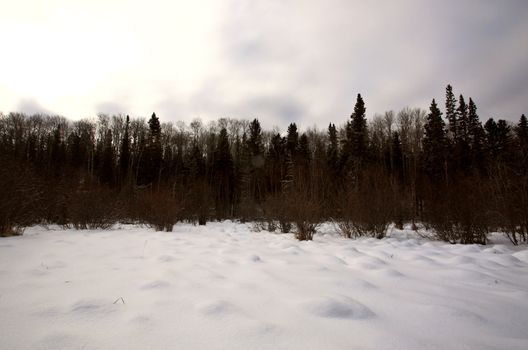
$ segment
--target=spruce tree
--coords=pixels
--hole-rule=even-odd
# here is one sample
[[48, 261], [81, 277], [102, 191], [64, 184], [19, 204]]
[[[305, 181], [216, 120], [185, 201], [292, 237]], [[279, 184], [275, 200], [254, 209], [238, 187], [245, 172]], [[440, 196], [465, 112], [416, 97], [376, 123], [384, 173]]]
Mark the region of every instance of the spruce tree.
[[472, 165], [484, 175], [485, 169], [485, 133], [482, 124], [479, 119], [477, 112], [477, 107], [472, 98], [470, 98], [468, 108], [468, 134], [470, 142], [471, 154], [472, 160]]
[[523, 114], [520, 118], [519, 122], [515, 129], [515, 133], [517, 145], [517, 149], [516, 152], [518, 156], [518, 160], [519, 168], [521, 169], [521, 173], [528, 174], [528, 122], [526, 116]]
[[309, 178], [309, 171], [311, 158], [310, 155], [309, 143], [307, 135], [304, 132], [299, 139], [299, 145], [296, 165], [298, 169], [299, 179], [299, 185], [303, 186], [304, 188], [308, 188]]
[[277, 132], [271, 139], [266, 159], [267, 163], [268, 178], [270, 191], [273, 193], [279, 192], [281, 188], [281, 180], [284, 174], [285, 168], [286, 155], [285, 146], [285, 139], [283, 138]]
[[299, 138], [297, 129], [297, 125], [294, 123], [290, 123], [287, 130], [286, 143], [286, 147], [288, 152], [293, 159], [294, 157], [295, 159], [299, 144]]
[[215, 150], [213, 172], [213, 183], [215, 191], [215, 204], [217, 218], [223, 219], [230, 216], [234, 195], [234, 179], [233, 162], [230, 151], [229, 142], [226, 129], [222, 128], [219, 134], [218, 141]]
[[423, 149], [425, 170], [432, 180], [433, 184], [439, 185], [444, 177], [446, 154], [446, 139], [445, 124], [442, 118], [442, 114], [433, 98], [424, 128], [425, 130], [423, 142]]
[[354, 108], [354, 112], [351, 116], [351, 122], [350, 126], [351, 130], [350, 140], [351, 146], [351, 156], [357, 159], [361, 159], [365, 158], [367, 149], [368, 136], [367, 132], [366, 111], [365, 104], [360, 94], [358, 94], [356, 103]]
[[[247, 140], [250, 153], [252, 157], [262, 157], [262, 131], [260, 123], [258, 119], [254, 119], [250, 124], [249, 129], [249, 139]], [[255, 161], [255, 159], [252, 160]]]
[[457, 109], [457, 129], [458, 139], [455, 139], [456, 142], [463, 142], [467, 144], [468, 142], [468, 107], [464, 99], [463, 95], [460, 95], [459, 100], [459, 105]]
[[262, 138], [262, 131], [259, 120], [255, 119], [250, 123], [249, 130], [249, 138], [247, 142], [250, 157], [249, 178], [249, 188], [255, 202], [259, 204], [262, 200], [264, 195], [263, 191], [264, 181], [264, 170], [263, 168], [265, 163], [263, 151]]
[[446, 90], [446, 119], [448, 120], [448, 124], [449, 136], [451, 140], [457, 139], [457, 117], [456, 104], [457, 102], [452, 89], [452, 85], [447, 85]]
[[110, 129], [108, 129], [105, 134], [103, 149], [101, 166], [100, 175], [100, 179], [101, 183], [112, 186], [114, 182], [114, 154], [112, 144], [112, 133]]
[[125, 129], [121, 143], [120, 152], [119, 165], [121, 172], [121, 178], [123, 182], [127, 175], [129, 166], [130, 158], [130, 140], [129, 131], [130, 119], [127, 114], [126, 119]]
[[519, 146], [521, 149], [526, 150], [528, 147], [528, 123], [527, 118], [523, 113], [515, 129], [515, 132]]
[[403, 155], [402, 146], [399, 134], [396, 130], [392, 135], [392, 152], [391, 154], [392, 158], [391, 162], [392, 166], [391, 170], [393, 175], [399, 184], [403, 181]]
[[138, 184], [143, 185], [148, 185], [157, 182], [160, 175], [162, 160], [161, 133], [161, 128], [159, 120], [154, 112], [148, 122], [149, 128], [147, 139], [141, 159], [138, 180]]
[[330, 123], [328, 129], [328, 133], [329, 143], [326, 156], [327, 160], [327, 164], [329, 171], [333, 179], [337, 175], [338, 169], [339, 152], [338, 147], [337, 131], [335, 125], [335, 124]]

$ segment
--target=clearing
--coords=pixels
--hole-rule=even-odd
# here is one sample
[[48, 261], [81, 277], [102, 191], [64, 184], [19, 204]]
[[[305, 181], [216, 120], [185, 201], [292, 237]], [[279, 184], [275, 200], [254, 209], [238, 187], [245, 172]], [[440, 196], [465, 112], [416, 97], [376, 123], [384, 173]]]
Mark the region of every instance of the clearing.
[[393, 231], [390, 238], [352, 240], [339, 237], [331, 225], [324, 226], [311, 242], [297, 242], [292, 235], [252, 231], [249, 225], [224, 222], [209, 223], [204, 227], [178, 223], [172, 233], [155, 232], [151, 229], [122, 225], [107, 231], [76, 231], [36, 227], [28, 229], [23, 236], [0, 239], [0, 349], [467, 349], [528, 349], [528, 251], [527, 246], [515, 247], [497, 235], [491, 245], [452, 245], [419, 238], [411, 231]]

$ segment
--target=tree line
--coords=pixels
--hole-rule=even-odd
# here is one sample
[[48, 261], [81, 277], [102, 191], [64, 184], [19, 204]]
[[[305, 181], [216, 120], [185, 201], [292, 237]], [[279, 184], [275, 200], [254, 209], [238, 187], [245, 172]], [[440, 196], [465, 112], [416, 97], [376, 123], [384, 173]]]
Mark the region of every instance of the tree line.
[[514, 244], [528, 241], [528, 123], [524, 114], [516, 124], [500, 119], [481, 122], [473, 98], [456, 97], [450, 84], [446, 90], [444, 113], [433, 99], [428, 111], [410, 108], [377, 114], [368, 122], [364, 99], [358, 94], [352, 115], [340, 125], [330, 123], [326, 131], [308, 127], [303, 133], [294, 122], [282, 133], [277, 129], [263, 130], [258, 119], [244, 120], [225, 118], [206, 124], [197, 119], [189, 123], [161, 123], [155, 113], [148, 119], [118, 115], [71, 121], [59, 116], [15, 113], [0, 114], [0, 235], [12, 235], [31, 224], [56, 224], [78, 228], [107, 228], [118, 222], [145, 223], [169, 232], [177, 221], [189, 221], [204, 225], [211, 220], [235, 219], [256, 222], [259, 227], [270, 231], [295, 232], [298, 239], [312, 239], [320, 222], [332, 220], [346, 237], [369, 236], [383, 238], [391, 222], [401, 228], [407, 222], [415, 229], [422, 225], [439, 238], [449, 242], [486, 243], [488, 232], [503, 231]]

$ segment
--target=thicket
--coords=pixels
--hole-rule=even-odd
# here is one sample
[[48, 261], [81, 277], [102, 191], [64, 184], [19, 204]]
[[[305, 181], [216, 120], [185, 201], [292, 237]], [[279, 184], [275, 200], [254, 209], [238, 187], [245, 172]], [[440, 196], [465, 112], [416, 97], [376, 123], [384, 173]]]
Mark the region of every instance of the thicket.
[[259, 120], [220, 119], [204, 125], [199, 119], [189, 123], [161, 123], [155, 114], [148, 119], [101, 115], [96, 118], [73, 121], [57, 116], [14, 113], [0, 114], [0, 235], [15, 235], [31, 224], [57, 224], [81, 229], [94, 228], [106, 229], [117, 222], [148, 224], [158, 230], [170, 231], [177, 221], [186, 221], [204, 225], [211, 220], [236, 219], [258, 223], [258, 227], [271, 231], [294, 232], [298, 240], [312, 239], [320, 222], [333, 220], [343, 235], [350, 238], [364, 236], [383, 238], [391, 222], [400, 228], [405, 224], [423, 223], [442, 240], [455, 243], [486, 243], [488, 232], [503, 231], [515, 245], [528, 241], [528, 122], [523, 114], [517, 124], [491, 119], [481, 124], [474, 100], [455, 96], [452, 87], [447, 86], [444, 112], [432, 101], [429, 111], [407, 108], [398, 112], [388, 111], [367, 121], [365, 103], [359, 94], [351, 116], [339, 126], [330, 123], [327, 130], [307, 129], [301, 132], [293, 122], [284, 133], [262, 129]]

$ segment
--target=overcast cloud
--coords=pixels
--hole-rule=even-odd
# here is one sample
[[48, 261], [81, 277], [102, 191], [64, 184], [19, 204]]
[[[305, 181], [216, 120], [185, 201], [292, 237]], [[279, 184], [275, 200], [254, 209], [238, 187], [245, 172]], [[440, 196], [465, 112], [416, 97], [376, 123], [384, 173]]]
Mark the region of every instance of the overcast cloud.
[[462, 93], [476, 101], [481, 119], [492, 117], [516, 120], [528, 110], [528, 1], [492, 0], [458, 1], [288, 1], [280, 0], [254, 1], [240, 0], [176, 2], [166, 1], [85, 0], [15, 1], [0, 0], [0, 41], [2, 48], [0, 67], [0, 111], [52, 112], [76, 119], [102, 113], [122, 113], [145, 117], [155, 111], [163, 121], [190, 120], [197, 117], [208, 120], [220, 117], [259, 118], [267, 128], [276, 125], [284, 128], [291, 120], [306, 126], [315, 124], [324, 128], [329, 121], [341, 123], [351, 114], [357, 93], [361, 93], [366, 101], [368, 116], [388, 110], [398, 110], [406, 106], [427, 108], [434, 97], [444, 104], [444, 87], [451, 82], [457, 94]]

